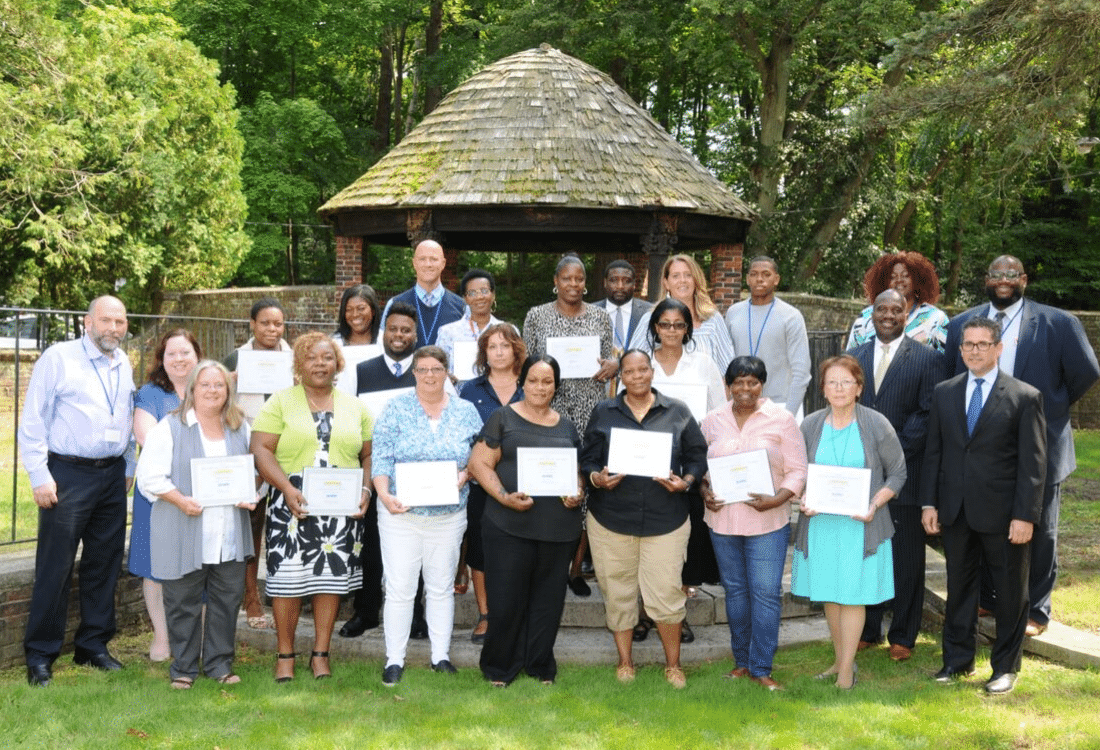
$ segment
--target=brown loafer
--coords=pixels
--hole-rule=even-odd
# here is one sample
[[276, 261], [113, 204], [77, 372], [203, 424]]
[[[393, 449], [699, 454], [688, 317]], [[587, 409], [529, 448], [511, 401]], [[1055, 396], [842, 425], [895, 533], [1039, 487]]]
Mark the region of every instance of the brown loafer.
[[686, 677], [681, 667], [667, 667], [665, 670], [666, 681], [675, 689], [682, 689], [686, 687]]
[[1036, 637], [1043, 634], [1048, 628], [1048, 624], [1041, 624], [1033, 620], [1029, 619], [1025, 631], [1025, 635], [1031, 637]]
[[866, 641], [860, 640], [857, 645], [857, 652], [866, 650], [878, 645], [876, 642]]
[[783, 689], [782, 686], [769, 676], [762, 676], [760, 677], [751, 677], [752, 681], [764, 687], [770, 691], [778, 691]]
[[735, 679], [747, 677], [750, 675], [749, 669], [744, 667], [738, 667], [728, 672], [724, 677], [727, 679]]
[[899, 644], [893, 644], [890, 646], [889, 653], [890, 659], [896, 661], [904, 661], [909, 659], [912, 655], [913, 649]]

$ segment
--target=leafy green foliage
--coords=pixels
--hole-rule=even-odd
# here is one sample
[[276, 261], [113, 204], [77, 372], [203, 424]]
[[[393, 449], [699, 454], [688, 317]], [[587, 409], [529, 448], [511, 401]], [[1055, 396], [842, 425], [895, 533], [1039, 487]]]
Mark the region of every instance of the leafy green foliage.
[[160, 13], [143, 14], [121, 8], [88, 6], [63, 19], [49, 15], [50, 5], [26, 0], [0, 0], [0, 55], [7, 73], [0, 81], [0, 296], [11, 303], [54, 304], [79, 308], [91, 298], [114, 288], [133, 309], [149, 309], [152, 294], [161, 288], [184, 289], [220, 286], [232, 273], [248, 244], [240, 226], [245, 212], [239, 181], [241, 149], [231, 91], [217, 84], [214, 67], [183, 39], [175, 22]]

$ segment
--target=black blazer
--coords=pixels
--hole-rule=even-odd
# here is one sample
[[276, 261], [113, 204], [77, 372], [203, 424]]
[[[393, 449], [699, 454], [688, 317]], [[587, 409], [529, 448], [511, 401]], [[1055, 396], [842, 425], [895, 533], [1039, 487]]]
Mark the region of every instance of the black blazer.
[[[1041, 391], [1046, 420], [1048, 453], [1048, 482], [1055, 483], [1063, 481], [1076, 467], [1076, 462], [1069, 410], [1100, 377], [1100, 365], [1078, 318], [1061, 310], [1025, 299], [1020, 314], [1020, 333], [1013, 376]], [[970, 318], [988, 313], [991, 306], [987, 303], [970, 309], [951, 319], [948, 326], [946, 353], [953, 360], [953, 373], [966, 372], [959, 348], [962, 326]]]
[[415, 378], [410, 365], [398, 378], [387, 366], [383, 356], [379, 356], [360, 363], [356, 367], [357, 381], [356, 395], [360, 394], [407, 387], [415, 387]]
[[859, 362], [865, 374], [865, 385], [860, 399], [860, 403], [884, 415], [894, 428], [905, 454], [908, 478], [901, 492], [893, 502], [905, 505], [916, 505], [920, 504], [919, 489], [933, 389], [944, 377], [945, 357], [931, 347], [902, 336], [878, 393], [874, 386], [874, 361], [879, 355], [876, 349], [877, 339], [872, 338], [851, 352]]
[[[652, 303], [635, 297], [633, 300], [630, 319], [627, 326], [626, 343], [623, 348], [625, 349], [629, 348], [629, 343], [634, 334], [638, 323], [645, 313], [650, 311], [654, 306]], [[608, 300], [606, 298], [595, 302], [594, 305], [604, 310], [610, 317], [611, 307]], [[618, 343], [614, 341], [614, 319], [612, 316], [612, 333], [613, 343]]]
[[1007, 533], [1011, 520], [1016, 519], [1036, 523], [1041, 515], [1046, 469], [1046, 427], [1043, 411], [1043, 397], [1036, 388], [999, 371], [971, 436], [967, 436], [965, 410], [967, 373], [959, 374], [934, 388], [920, 492], [923, 506], [937, 508], [941, 525], [955, 523], [963, 510], [968, 527], [980, 533]]

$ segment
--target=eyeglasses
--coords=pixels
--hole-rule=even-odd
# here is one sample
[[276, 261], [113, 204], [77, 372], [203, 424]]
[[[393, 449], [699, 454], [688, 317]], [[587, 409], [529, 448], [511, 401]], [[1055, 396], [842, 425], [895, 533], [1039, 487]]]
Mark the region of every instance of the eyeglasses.
[[683, 331], [687, 329], [687, 324], [682, 321], [673, 322], [661, 321], [656, 324], [657, 328], [663, 331], [673, 330], [678, 331]]
[[848, 379], [850, 380], [832, 380], [826, 381], [825, 386], [832, 388], [840, 388], [847, 389], [856, 385], [857, 381]]
[[988, 272], [986, 278], [991, 281], [1014, 281], [1020, 279], [1024, 274], [1014, 270], [1006, 271]]
[[200, 390], [219, 391], [226, 390], [227, 386], [224, 382], [203, 383], [197, 382], [195, 386], [196, 390]]
[[487, 297], [493, 294], [493, 290], [486, 288], [484, 289], [468, 289], [465, 293], [465, 298], [470, 298]]
[[985, 341], [973, 342], [970, 341], [962, 343], [960, 347], [963, 352], [972, 352], [976, 350], [982, 352], [986, 352], [996, 344], [990, 341]]
[[441, 376], [446, 373], [446, 369], [439, 366], [434, 366], [432, 367], [415, 367], [413, 371], [417, 374], [424, 375]]

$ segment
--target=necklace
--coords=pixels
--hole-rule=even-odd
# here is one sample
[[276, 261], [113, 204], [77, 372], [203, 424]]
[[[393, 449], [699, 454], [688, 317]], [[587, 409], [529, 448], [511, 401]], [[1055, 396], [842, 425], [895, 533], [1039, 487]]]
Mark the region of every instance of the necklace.
[[321, 412], [331, 410], [324, 407], [324, 402], [327, 401], [331, 402], [331, 392], [322, 398], [319, 402], [315, 402], [308, 392], [305, 392], [307, 402], [310, 408], [311, 412]]
[[[846, 456], [851, 436], [853, 431], [850, 429], [855, 422], [854, 418], [843, 428], [838, 429], [835, 424], [831, 415], [830, 420], [830, 427], [834, 434], [834, 439], [831, 441], [830, 446], [834, 460], [833, 466], [843, 466], [842, 457]], [[844, 440], [842, 449], [838, 452], [836, 446], [836, 436], [842, 433], [844, 434]]]

